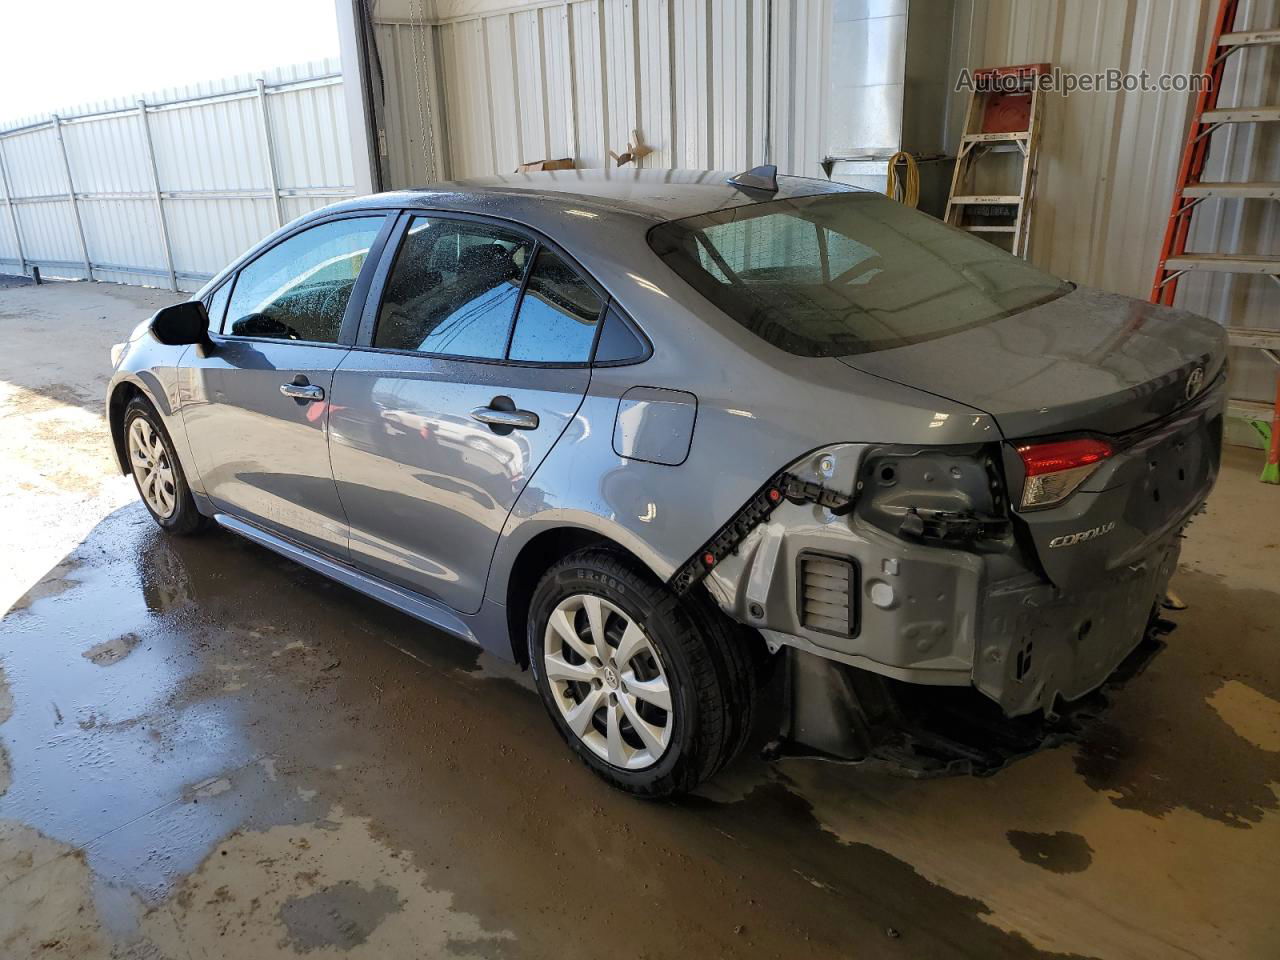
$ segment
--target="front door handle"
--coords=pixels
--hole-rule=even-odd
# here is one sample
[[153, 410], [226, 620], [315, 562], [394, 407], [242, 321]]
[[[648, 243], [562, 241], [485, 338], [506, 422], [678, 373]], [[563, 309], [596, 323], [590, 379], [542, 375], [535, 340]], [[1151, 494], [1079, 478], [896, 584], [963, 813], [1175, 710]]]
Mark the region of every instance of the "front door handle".
[[514, 403], [509, 397], [499, 396], [494, 398], [488, 406], [474, 408], [470, 415], [474, 420], [486, 424], [496, 433], [504, 435], [515, 429], [532, 430], [539, 426], [539, 416], [531, 411], [516, 409]]
[[311, 385], [305, 376], [299, 375], [292, 381], [280, 385], [280, 391], [284, 396], [304, 401], [320, 401], [324, 399], [325, 394], [322, 387], [315, 385]]

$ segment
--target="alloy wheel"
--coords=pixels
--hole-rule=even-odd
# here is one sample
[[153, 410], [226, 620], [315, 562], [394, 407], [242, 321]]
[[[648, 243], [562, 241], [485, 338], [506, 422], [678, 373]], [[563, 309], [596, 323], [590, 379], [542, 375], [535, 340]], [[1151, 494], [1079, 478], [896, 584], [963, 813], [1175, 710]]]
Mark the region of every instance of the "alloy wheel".
[[133, 473], [141, 495], [154, 513], [162, 519], [170, 518], [178, 507], [174, 471], [160, 434], [145, 417], [139, 416], [132, 421], [128, 433], [128, 449]]
[[639, 771], [658, 763], [670, 743], [675, 721], [670, 685], [660, 655], [642, 628], [617, 606], [592, 594], [575, 594], [559, 602], [548, 620], [543, 643], [543, 666], [555, 702], [568, 728], [595, 754], [613, 766]]

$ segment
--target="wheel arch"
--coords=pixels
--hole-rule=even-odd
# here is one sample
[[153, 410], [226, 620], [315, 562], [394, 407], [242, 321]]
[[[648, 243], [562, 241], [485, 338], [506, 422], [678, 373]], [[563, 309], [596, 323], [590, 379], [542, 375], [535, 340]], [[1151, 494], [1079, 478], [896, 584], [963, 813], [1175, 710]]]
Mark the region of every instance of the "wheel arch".
[[529, 667], [525, 637], [528, 623], [528, 610], [534, 591], [546, 570], [565, 557], [584, 548], [600, 547], [630, 558], [648, 570], [663, 583], [670, 571], [663, 572], [656, 563], [646, 561], [639, 551], [631, 549], [620, 540], [595, 527], [570, 523], [560, 523], [543, 527], [523, 541], [516, 552], [508, 570], [505, 586], [498, 592], [505, 602], [508, 629], [513, 659], [523, 667]]
[[108, 418], [113, 450], [117, 465], [122, 474], [129, 475], [131, 471], [126, 446], [123, 421], [125, 409], [133, 398], [140, 396], [151, 402], [145, 391], [135, 381], [125, 380], [117, 384], [111, 392], [108, 403]]
[[177, 414], [176, 391], [166, 390], [165, 382], [149, 369], [121, 376], [109, 388], [107, 414], [113, 449], [120, 471], [127, 476], [131, 473], [124, 434], [123, 424], [126, 407], [136, 397], [141, 397], [149, 403], [159, 416], [173, 443], [177, 454], [190, 480], [192, 476], [183, 437], [175, 431], [173, 423]]

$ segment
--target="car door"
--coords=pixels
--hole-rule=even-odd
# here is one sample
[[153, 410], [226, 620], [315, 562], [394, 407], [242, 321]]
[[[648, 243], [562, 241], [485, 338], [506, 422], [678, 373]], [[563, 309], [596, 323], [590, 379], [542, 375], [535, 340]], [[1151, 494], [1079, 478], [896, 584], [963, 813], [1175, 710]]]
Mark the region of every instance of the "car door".
[[386, 277], [379, 300], [370, 299], [357, 347], [343, 359], [334, 377], [330, 449], [335, 480], [350, 523], [352, 562], [381, 577], [441, 601], [464, 614], [479, 610], [496, 541], [516, 498], [579, 408], [590, 379], [589, 361], [604, 302], [602, 294], [559, 253], [510, 226], [433, 214], [406, 216], [397, 250], [389, 244], [380, 273]]
[[334, 371], [355, 336], [368, 279], [364, 267], [382, 232], [390, 231], [385, 213], [333, 218], [294, 233], [252, 259], [210, 297], [212, 350], [195, 349], [186, 353], [181, 379], [183, 417], [203, 487], [218, 509], [339, 558], [347, 558], [347, 525], [329, 467], [327, 437], [330, 390]]

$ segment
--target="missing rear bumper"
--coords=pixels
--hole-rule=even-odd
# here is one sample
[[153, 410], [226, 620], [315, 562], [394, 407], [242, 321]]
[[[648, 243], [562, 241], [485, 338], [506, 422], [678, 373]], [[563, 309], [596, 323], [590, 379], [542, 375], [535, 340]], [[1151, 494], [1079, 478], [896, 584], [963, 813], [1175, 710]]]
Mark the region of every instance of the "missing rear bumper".
[[1078, 739], [1107, 711], [1110, 695], [1144, 670], [1165, 645], [1163, 638], [1176, 626], [1153, 611], [1136, 645], [1099, 687], [1069, 702], [1056, 702], [1053, 709], [1010, 718], [994, 703], [972, 688], [924, 686], [898, 681], [793, 649], [786, 651], [783, 724], [779, 736], [765, 748], [766, 759], [809, 758], [867, 766], [901, 776], [917, 778], [954, 775], [991, 775], [1019, 758]]

